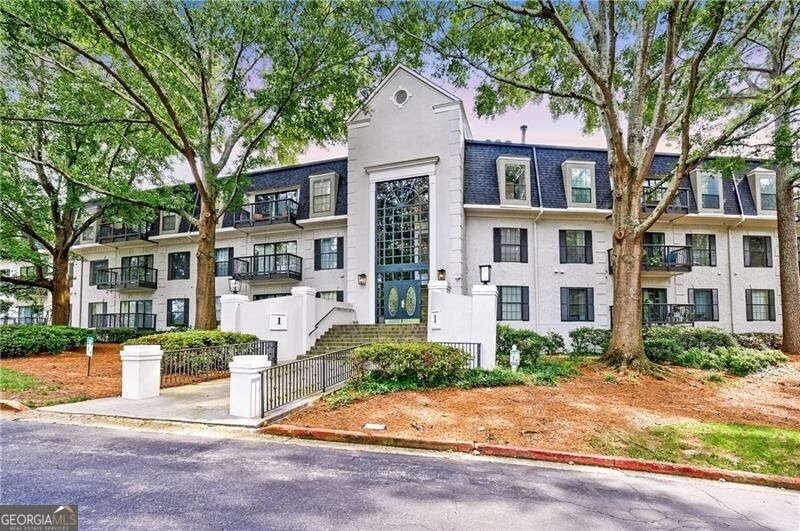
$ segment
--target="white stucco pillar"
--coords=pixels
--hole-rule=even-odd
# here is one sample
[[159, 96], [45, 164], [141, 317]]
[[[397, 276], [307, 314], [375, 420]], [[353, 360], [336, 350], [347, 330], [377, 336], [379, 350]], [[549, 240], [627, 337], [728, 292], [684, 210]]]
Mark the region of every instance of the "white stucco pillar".
[[229, 411], [232, 416], [251, 418], [259, 417], [261, 413], [261, 370], [272, 366], [268, 356], [235, 356], [229, 364], [230, 374], [230, 387], [229, 396], [230, 400]]
[[430, 293], [434, 292], [445, 293], [450, 293], [450, 287], [448, 281], [440, 281], [428, 281], [428, 292]]
[[489, 370], [494, 369], [496, 365], [496, 328], [497, 306], [497, 287], [493, 285], [473, 285], [472, 290], [472, 341], [481, 344], [481, 368]]
[[123, 347], [120, 355], [122, 363], [122, 397], [129, 399], [141, 399], [155, 397], [160, 394], [161, 361], [163, 356], [163, 351], [159, 345], [131, 345]]
[[245, 295], [235, 294], [228, 294], [220, 296], [221, 306], [220, 330], [225, 331], [238, 331], [237, 326], [237, 313], [239, 305], [249, 301], [249, 297]]
[[309, 335], [313, 329], [316, 323], [316, 289], [305, 286], [298, 286], [291, 289], [291, 295], [300, 299], [300, 315], [301, 321], [297, 329], [292, 325], [294, 330], [299, 330], [301, 334], [299, 339], [300, 347], [299, 354], [307, 352], [313, 346]]

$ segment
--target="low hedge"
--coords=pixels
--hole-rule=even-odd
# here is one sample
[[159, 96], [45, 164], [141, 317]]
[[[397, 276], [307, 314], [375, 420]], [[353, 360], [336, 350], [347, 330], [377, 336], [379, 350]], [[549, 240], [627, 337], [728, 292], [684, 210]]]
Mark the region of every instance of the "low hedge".
[[601, 355], [605, 353], [611, 340], [611, 330], [605, 328], [583, 327], [570, 330], [569, 335], [572, 346], [570, 355]]
[[95, 341], [101, 343], [124, 343], [127, 341], [147, 335], [154, 335], [155, 333], [151, 330], [144, 330], [132, 328], [112, 328], [110, 329], [99, 329], [94, 332]]
[[734, 334], [734, 337], [740, 346], [758, 350], [782, 350], [782, 335], [774, 333], [754, 332], [756, 333], [744, 333]]
[[788, 358], [778, 350], [757, 350], [736, 346], [734, 347], [718, 347], [712, 351], [705, 350], [697, 347], [692, 348], [676, 356], [672, 363], [682, 366], [717, 371], [726, 371], [738, 376], [742, 376], [785, 362]]
[[496, 330], [497, 352], [504, 358], [509, 356], [512, 346], [516, 345], [520, 353], [520, 366], [533, 366], [542, 354], [551, 355], [562, 354], [565, 350], [564, 337], [552, 330], [543, 336], [533, 331], [525, 329], [517, 329], [504, 325], [497, 325]]
[[203, 347], [247, 343], [260, 340], [254, 335], [235, 332], [207, 331], [190, 330], [179, 332], [168, 332], [144, 336], [128, 340], [123, 344], [128, 345], [160, 345], [164, 351], [178, 350]]
[[84, 345], [88, 336], [92, 334], [92, 330], [63, 326], [39, 325], [0, 325], [0, 355], [4, 357], [18, 357], [43, 353], [55, 354]]
[[351, 360], [362, 375], [368, 370], [373, 378], [393, 381], [408, 380], [423, 386], [438, 386], [457, 381], [465, 375], [470, 359], [468, 355], [458, 348], [432, 343], [377, 343], [355, 349], [351, 355]]

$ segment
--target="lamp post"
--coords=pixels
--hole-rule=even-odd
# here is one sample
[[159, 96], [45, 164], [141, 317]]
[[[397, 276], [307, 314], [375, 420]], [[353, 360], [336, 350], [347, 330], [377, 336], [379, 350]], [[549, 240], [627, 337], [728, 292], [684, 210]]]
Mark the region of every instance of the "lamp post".
[[230, 279], [229, 280], [229, 289], [230, 293], [234, 294], [238, 294], [241, 288], [241, 284], [239, 280], [232, 278]]
[[485, 285], [489, 284], [491, 280], [491, 271], [492, 265], [479, 265], [479, 274], [480, 282]]

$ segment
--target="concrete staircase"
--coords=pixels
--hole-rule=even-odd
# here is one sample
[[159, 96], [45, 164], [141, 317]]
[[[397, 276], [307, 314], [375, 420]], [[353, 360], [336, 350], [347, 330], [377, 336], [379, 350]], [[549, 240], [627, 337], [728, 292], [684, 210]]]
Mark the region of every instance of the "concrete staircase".
[[299, 358], [322, 354], [364, 344], [380, 342], [424, 342], [427, 338], [427, 325], [423, 323], [417, 324], [360, 324], [334, 325], [323, 334], [306, 354], [298, 357]]

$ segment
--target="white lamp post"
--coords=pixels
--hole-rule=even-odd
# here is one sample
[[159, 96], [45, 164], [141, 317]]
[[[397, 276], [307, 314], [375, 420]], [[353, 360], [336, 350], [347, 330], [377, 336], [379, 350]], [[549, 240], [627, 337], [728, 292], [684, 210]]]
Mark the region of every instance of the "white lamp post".
[[480, 282], [485, 285], [489, 284], [491, 279], [491, 271], [492, 265], [479, 265], [479, 274]]
[[240, 292], [241, 285], [240, 281], [236, 279], [232, 278], [230, 279], [229, 280], [229, 289], [230, 293], [234, 294], [238, 294], [239, 290]]

